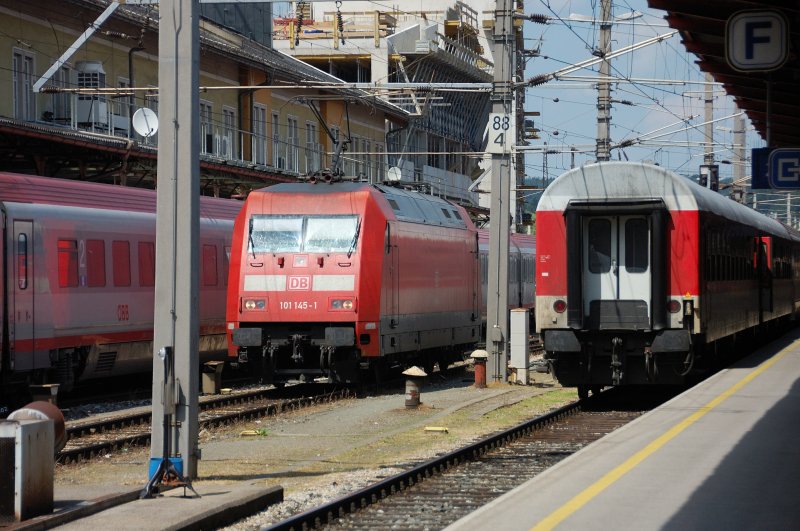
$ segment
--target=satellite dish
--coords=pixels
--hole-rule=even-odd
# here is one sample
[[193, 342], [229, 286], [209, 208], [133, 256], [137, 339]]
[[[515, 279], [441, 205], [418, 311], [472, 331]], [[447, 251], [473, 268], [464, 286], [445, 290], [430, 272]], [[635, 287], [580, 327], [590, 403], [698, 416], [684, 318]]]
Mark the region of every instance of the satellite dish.
[[396, 182], [401, 181], [402, 177], [402, 173], [399, 167], [392, 166], [388, 169], [387, 174], [387, 180], [392, 182]]
[[154, 111], [148, 108], [139, 108], [134, 114], [132, 120], [132, 124], [135, 131], [140, 135], [147, 138], [155, 134], [158, 129], [158, 118]]

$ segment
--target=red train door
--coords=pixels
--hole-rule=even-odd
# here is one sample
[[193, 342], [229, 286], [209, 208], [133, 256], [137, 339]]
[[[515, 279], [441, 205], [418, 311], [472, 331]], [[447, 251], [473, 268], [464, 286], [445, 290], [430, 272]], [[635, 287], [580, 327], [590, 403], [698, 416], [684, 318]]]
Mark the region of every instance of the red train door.
[[14, 280], [13, 315], [13, 321], [14, 325], [11, 331], [10, 342], [15, 348], [15, 368], [20, 369], [33, 369], [34, 312], [33, 259], [33, 225], [31, 221], [22, 221], [14, 220], [13, 225], [14, 250], [13, 269]]

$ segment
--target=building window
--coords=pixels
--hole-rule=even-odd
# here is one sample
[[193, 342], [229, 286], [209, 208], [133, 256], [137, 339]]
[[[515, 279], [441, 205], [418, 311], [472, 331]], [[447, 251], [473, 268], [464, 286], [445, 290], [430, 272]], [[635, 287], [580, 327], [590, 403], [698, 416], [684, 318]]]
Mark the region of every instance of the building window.
[[287, 139], [289, 152], [288, 153], [287, 170], [295, 172], [299, 172], [299, 131], [297, 118], [293, 117], [289, 117], [288, 120]]
[[254, 103], [253, 112], [253, 122], [252, 161], [257, 164], [266, 165], [267, 161], [266, 152], [267, 154], [267, 110], [265, 106]]
[[200, 101], [200, 117], [201, 153], [208, 154], [214, 154], [214, 139], [213, 116], [213, 107], [211, 102], [206, 101]]
[[12, 76], [12, 93], [14, 113], [14, 117], [21, 120], [31, 121], [36, 119], [36, 115], [35, 100], [33, 92], [34, 77], [35, 73], [34, 64], [34, 57], [31, 53], [18, 49], [13, 49]]
[[236, 129], [237, 131], [235, 110], [229, 107], [223, 107], [223, 113], [224, 127], [221, 139], [220, 156], [229, 159], [233, 159], [235, 151]]
[[[67, 93], [57, 93], [51, 94], [50, 110], [43, 114], [44, 121], [51, 121], [60, 124], [70, 124], [72, 115], [71, 110], [71, 95]], [[51, 81], [54, 86], [61, 88], [66, 88], [70, 87], [71, 71], [69, 67], [63, 66], [54, 73]]]
[[305, 157], [306, 173], [311, 173], [320, 169], [321, 169], [321, 149], [318, 143], [318, 133], [317, 124], [313, 122], [306, 122], [306, 144]]
[[271, 128], [272, 134], [272, 162], [275, 167], [279, 169], [285, 168], [285, 156], [286, 158], [285, 146], [280, 143], [280, 117], [279, 113], [272, 113], [272, 120]]

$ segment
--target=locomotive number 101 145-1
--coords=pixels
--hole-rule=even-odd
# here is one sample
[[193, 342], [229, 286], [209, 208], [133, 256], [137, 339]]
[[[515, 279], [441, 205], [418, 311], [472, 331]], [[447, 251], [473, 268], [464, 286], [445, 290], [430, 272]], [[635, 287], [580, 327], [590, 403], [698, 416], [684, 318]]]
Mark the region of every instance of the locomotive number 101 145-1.
[[279, 301], [279, 308], [282, 310], [317, 310], [317, 301]]

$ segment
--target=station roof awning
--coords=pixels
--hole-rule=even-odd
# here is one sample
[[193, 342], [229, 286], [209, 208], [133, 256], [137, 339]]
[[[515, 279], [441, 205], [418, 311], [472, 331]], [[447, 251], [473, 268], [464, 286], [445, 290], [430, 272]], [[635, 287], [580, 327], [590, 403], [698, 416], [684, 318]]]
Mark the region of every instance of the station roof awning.
[[[701, 70], [712, 75], [715, 81], [722, 83], [727, 93], [734, 98], [739, 108], [746, 112], [753, 125], [763, 138], [767, 139], [768, 123], [770, 131], [770, 147], [800, 147], [800, 59], [798, 55], [800, 43], [800, 3], [796, 0], [763, 0], [759, 1], [731, 0], [648, 0], [649, 7], [666, 11], [665, 18], [670, 26], [680, 32], [685, 49], [698, 57], [697, 63]], [[771, 72], [741, 72], [731, 67], [726, 59], [726, 28], [728, 19], [735, 13], [747, 10], [776, 10], [782, 13], [788, 22], [789, 55], [783, 66]]]

